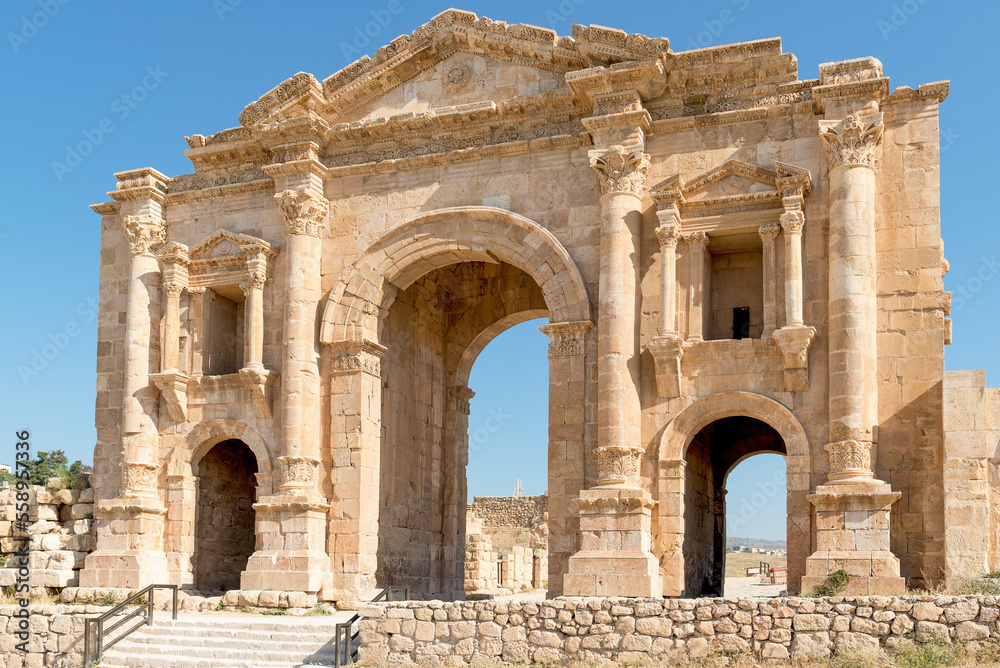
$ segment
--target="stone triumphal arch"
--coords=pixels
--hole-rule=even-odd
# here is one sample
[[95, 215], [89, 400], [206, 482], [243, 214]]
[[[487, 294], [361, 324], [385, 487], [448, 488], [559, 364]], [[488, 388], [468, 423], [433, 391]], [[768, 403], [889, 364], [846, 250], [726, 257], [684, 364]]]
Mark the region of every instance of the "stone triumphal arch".
[[973, 473], [990, 467], [994, 393], [979, 373], [944, 373], [943, 351], [951, 336], [939, 215], [938, 107], [948, 94], [947, 81], [892, 89], [879, 61], [870, 57], [819, 65], [818, 78], [803, 78], [777, 38], [675, 53], [667, 40], [577, 24], [570, 36], [450, 10], [322, 81], [299, 72], [242, 110], [238, 127], [186, 138], [194, 173], [168, 177], [148, 167], [119, 173], [109, 201], [92, 207], [102, 216], [95, 472], [97, 544], [80, 577], [84, 587], [134, 587], [165, 579], [192, 588], [307, 593], [326, 600], [356, 600], [389, 583], [409, 585], [415, 594], [451, 598], [463, 593], [471, 365], [490, 340], [514, 324], [545, 316], [549, 346], [548, 581], [551, 595], [681, 596], [720, 593], [727, 473], [744, 458], [763, 451], [786, 457], [790, 589], [809, 590], [839, 567], [850, 571], [852, 590], [876, 593], [997, 568], [1000, 541], [989, 525], [996, 478]]

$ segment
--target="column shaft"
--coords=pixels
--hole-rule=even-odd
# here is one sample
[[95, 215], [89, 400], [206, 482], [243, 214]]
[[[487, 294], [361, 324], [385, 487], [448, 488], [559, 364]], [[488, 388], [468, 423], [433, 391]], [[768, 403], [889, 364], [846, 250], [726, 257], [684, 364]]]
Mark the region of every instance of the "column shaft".
[[703, 314], [705, 249], [709, 240], [705, 232], [693, 232], [684, 235], [688, 248], [690, 285], [688, 307], [688, 339], [692, 341], [702, 341], [704, 337], [703, 328]]
[[785, 306], [786, 326], [795, 326], [803, 324], [803, 276], [802, 253], [802, 230], [804, 222], [804, 215], [799, 211], [793, 211], [781, 215], [781, 224], [784, 231], [785, 265]]
[[770, 337], [773, 331], [777, 328], [776, 297], [777, 278], [775, 256], [775, 240], [780, 229], [778, 225], [769, 224], [760, 226], [759, 231], [762, 243], [763, 277], [763, 327], [762, 338]]

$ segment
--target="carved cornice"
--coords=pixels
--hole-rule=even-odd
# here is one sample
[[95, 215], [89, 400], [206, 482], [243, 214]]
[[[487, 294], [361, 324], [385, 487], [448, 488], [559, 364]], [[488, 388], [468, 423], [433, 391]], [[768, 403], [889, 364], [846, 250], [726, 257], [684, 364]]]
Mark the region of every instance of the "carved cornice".
[[129, 241], [131, 253], [135, 255], [153, 255], [153, 249], [163, 243], [166, 237], [166, 230], [164, 222], [160, 219], [155, 219], [148, 216], [138, 216], [128, 215], [123, 218], [124, 231]]
[[116, 190], [108, 193], [110, 197], [118, 202], [137, 200], [147, 200], [162, 203], [166, 195], [170, 179], [153, 168], [142, 168], [136, 170], [132, 170], [116, 173], [115, 176], [118, 180]]
[[377, 343], [367, 340], [352, 340], [348, 341], [338, 341], [328, 344], [332, 356], [331, 369], [333, 374], [359, 372], [363, 372], [376, 377], [380, 377], [380, 359], [388, 349]]
[[550, 359], [568, 357], [583, 356], [586, 352], [586, 336], [593, 326], [590, 321], [578, 321], [574, 322], [551, 323], [540, 326], [539, 329], [550, 338], [549, 351], [548, 355]]
[[882, 113], [862, 118], [853, 114], [841, 121], [819, 121], [820, 135], [824, 143], [829, 164], [831, 170], [844, 165], [860, 165], [875, 168], [877, 150], [883, 134]]
[[614, 193], [623, 193], [641, 197], [650, 164], [649, 155], [638, 149], [628, 149], [620, 145], [615, 145], [603, 151], [592, 151], [590, 158], [591, 166], [599, 175], [602, 196]]
[[317, 197], [304, 189], [286, 190], [274, 195], [286, 224], [287, 234], [302, 234], [320, 238], [325, 227], [324, 221], [328, 211], [328, 203], [325, 199]]

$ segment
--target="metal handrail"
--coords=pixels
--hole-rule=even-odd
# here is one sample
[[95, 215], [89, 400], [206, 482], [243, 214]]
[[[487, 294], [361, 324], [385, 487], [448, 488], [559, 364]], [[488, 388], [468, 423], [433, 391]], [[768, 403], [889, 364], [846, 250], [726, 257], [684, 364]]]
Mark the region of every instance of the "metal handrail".
[[[95, 618], [85, 618], [84, 649], [84, 668], [89, 668], [92, 660], [100, 661], [104, 650], [113, 646], [139, 628], [144, 625], [149, 626], [153, 624], [154, 607], [153, 602], [153, 590], [158, 589], [172, 589], [172, 619], [177, 620], [178, 585], [160, 585], [154, 584], [132, 594], [110, 610]], [[130, 620], [144, 614], [144, 620], [109, 642], [105, 644], [105, 635], [119, 628]], [[144, 595], [147, 599], [135, 609], [105, 629], [104, 625], [106, 621], [118, 614], [125, 608]], [[96, 645], [92, 654], [91, 645], [91, 624], [96, 625]]]
[[[358, 637], [360, 631], [352, 632], [352, 627], [360, 618], [360, 613], [355, 613], [349, 620], [335, 625], [335, 659], [334, 664], [335, 668], [351, 663], [358, 653], [351, 649], [354, 639]], [[372, 604], [384, 600], [388, 601], [392, 592], [403, 592], [403, 598], [396, 601], [404, 601], [409, 600], [410, 588], [406, 586], [391, 586], [385, 588], [371, 600]]]

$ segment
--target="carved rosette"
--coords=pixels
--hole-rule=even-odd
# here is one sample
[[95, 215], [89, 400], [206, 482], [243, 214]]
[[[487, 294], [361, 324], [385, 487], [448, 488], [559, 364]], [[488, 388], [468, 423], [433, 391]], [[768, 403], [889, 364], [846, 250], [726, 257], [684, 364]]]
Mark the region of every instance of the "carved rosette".
[[830, 467], [829, 480], [833, 482], [866, 481], [873, 479], [872, 462], [872, 450], [873, 446], [871, 442], [852, 440], [828, 443], [825, 448], [829, 454]]
[[285, 190], [274, 195], [286, 223], [287, 233], [292, 234], [301, 234], [317, 237], [321, 237], [324, 227], [324, 221], [328, 211], [328, 202], [324, 199], [315, 196], [303, 189]]
[[864, 119], [857, 115], [850, 115], [842, 121], [820, 121], [820, 135], [824, 142], [829, 163], [831, 169], [845, 165], [861, 165], [875, 167], [877, 149], [883, 134], [882, 113]]
[[597, 461], [598, 473], [597, 486], [618, 486], [639, 487], [639, 459], [642, 453], [642, 449], [626, 446], [604, 446], [596, 449], [595, 453]]
[[367, 340], [341, 341], [329, 344], [332, 355], [331, 370], [334, 374], [340, 373], [363, 372], [378, 377], [380, 376], [380, 360], [388, 348]]
[[159, 246], [165, 241], [166, 235], [165, 225], [162, 220], [154, 219], [149, 217], [128, 215], [123, 218], [124, 229], [129, 241], [132, 255], [153, 255], [153, 248]]
[[123, 467], [123, 486], [125, 495], [129, 497], [140, 496], [157, 496], [157, 472], [158, 466], [154, 464], [126, 462]]
[[614, 193], [624, 193], [641, 197], [650, 164], [649, 155], [638, 149], [627, 149], [620, 145], [613, 145], [605, 152], [591, 152], [591, 166], [599, 175], [602, 196]]
[[539, 329], [550, 338], [549, 352], [548, 356], [550, 359], [581, 356], [585, 355], [587, 334], [593, 326], [590, 321], [577, 321], [575, 322], [552, 323], [540, 326]]
[[662, 248], [676, 248], [678, 242], [680, 238], [680, 233], [678, 227], [674, 224], [662, 224], [656, 228], [655, 232]]
[[308, 492], [317, 490], [318, 473], [320, 462], [315, 458], [300, 456], [286, 456], [277, 458], [277, 467], [279, 478], [279, 486], [282, 491], [304, 491]]

